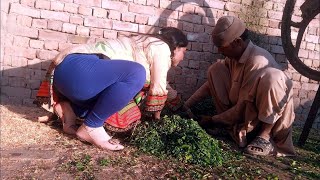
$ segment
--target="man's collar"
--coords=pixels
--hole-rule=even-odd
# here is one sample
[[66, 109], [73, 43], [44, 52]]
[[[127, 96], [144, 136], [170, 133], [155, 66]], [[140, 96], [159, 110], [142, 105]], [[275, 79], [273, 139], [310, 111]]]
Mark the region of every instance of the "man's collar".
[[251, 51], [254, 47], [254, 45], [251, 41], [250, 39], [246, 49], [245, 50], [240, 58], [238, 62], [241, 63], [245, 63], [248, 58], [249, 60], [249, 57], [251, 53]]

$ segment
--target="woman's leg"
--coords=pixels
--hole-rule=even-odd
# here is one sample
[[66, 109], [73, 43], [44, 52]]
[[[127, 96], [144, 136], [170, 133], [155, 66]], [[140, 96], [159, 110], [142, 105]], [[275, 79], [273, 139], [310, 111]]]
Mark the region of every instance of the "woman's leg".
[[[56, 68], [54, 80], [57, 89], [73, 103], [77, 106], [83, 108], [87, 108], [89, 111], [85, 119], [84, 126], [79, 128], [77, 135], [103, 148], [110, 149], [114, 149], [108, 143], [109, 137], [102, 127], [105, 120], [110, 116], [124, 107], [142, 87], [145, 81], [146, 72], [143, 66], [137, 63], [123, 60], [100, 60], [97, 56], [91, 55], [81, 55], [77, 54], [67, 56], [63, 62]], [[94, 130], [98, 128], [102, 128], [102, 130]], [[98, 131], [98, 135], [93, 133]]]

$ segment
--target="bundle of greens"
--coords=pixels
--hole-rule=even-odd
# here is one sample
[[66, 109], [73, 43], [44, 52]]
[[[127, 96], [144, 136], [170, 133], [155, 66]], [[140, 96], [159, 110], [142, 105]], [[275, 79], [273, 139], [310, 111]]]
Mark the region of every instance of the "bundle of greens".
[[199, 126], [197, 122], [190, 119], [185, 119], [176, 115], [171, 116], [164, 116], [163, 119], [157, 122], [153, 121], [152, 122], [144, 121], [135, 129], [130, 141], [142, 151], [148, 153], [161, 157], [174, 157], [185, 163], [195, 164], [203, 166], [220, 166], [224, 160], [223, 152], [219, 146], [219, 142], [211, 137]]

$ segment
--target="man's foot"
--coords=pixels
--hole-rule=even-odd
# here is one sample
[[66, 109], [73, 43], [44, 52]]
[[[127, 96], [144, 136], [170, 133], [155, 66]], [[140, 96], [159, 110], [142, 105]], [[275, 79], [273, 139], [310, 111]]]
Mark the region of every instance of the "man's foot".
[[270, 154], [273, 150], [273, 147], [270, 141], [266, 140], [263, 138], [259, 136], [258, 136], [246, 147], [245, 152], [249, 154], [254, 155], [266, 156]]
[[68, 134], [73, 135], [75, 135], [77, 130], [76, 121], [76, 116], [73, 111], [70, 104], [67, 102], [58, 102], [54, 107], [54, 111], [61, 120], [63, 125], [63, 131]]
[[79, 127], [78, 131], [76, 133], [77, 137], [82, 141], [85, 141], [95, 145], [100, 148], [110, 150], [117, 151], [115, 150], [120, 150], [124, 149], [124, 145], [123, 147], [119, 142], [120, 141], [113, 140], [107, 133], [103, 127], [93, 128], [89, 127], [84, 124], [83, 125]]

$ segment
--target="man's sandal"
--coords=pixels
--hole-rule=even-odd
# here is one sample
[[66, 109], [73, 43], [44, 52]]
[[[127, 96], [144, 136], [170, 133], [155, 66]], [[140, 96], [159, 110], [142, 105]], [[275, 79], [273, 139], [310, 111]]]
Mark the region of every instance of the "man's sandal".
[[249, 154], [254, 155], [266, 156], [270, 154], [271, 151], [272, 153], [273, 147], [273, 146], [270, 141], [266, 140], [259, 136], [258, 136], [245, 148], [245, 152]]

